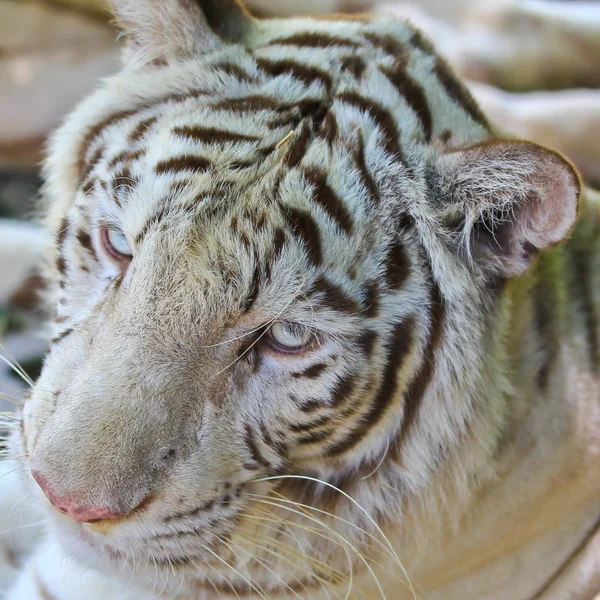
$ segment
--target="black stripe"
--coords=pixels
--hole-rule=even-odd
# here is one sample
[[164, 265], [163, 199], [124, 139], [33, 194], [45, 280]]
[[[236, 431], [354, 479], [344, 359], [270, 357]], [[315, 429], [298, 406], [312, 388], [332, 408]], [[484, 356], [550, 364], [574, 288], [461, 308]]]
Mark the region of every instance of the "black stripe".
[[109, 162], [107, 166], [108, 169], [113, 169], [121, 163], [125, 162], [129, 163], [134, 161], [138, 159], [145, 154], [145, 149], [139, 149], [134, 151], [124, 151], [113, 157]]
[[315, 167], [311, 167], [304, 170], [305, 177], [313, 188], [312, 199], [322, 208], [344, 233], [351, 236], [353, 229], [353, 220], [343, 201], [338, 196], [327, 182], [327, 173]]
[[133, 185], [139, 183], [132, 178], [130, 170], [126, 167], [123, 167], [113, 178], [110, 183], [111, 185], [111, 191], [113, 199], [117, 206], [121, 207], [121, 201], [119, 197], [123, 192], [131, 189]]
[[305, 413], [309, 413], [326, 407], [328, 405], [324, 402], [319, 400], [314, 399], [310, 399], [305, 401], [299, 405], [300, 410]]
[[378, 337], [378, 335], [375, 331], [369, 330], [365, 330], [357, 339], [357, 343], [367, 360], [370, 360]]
[[89, 128], [82, 141], [80, 147], [78, 161], [78, 170], [80, 183], [86, 179], [86, 166], [87, 162], [85, 156], [91, 142], [103, 132], [107, 128], [139, 112], [142, 108], [136, 108], [119, 111], [108, 116], [96, 124]]
[[136, 245], [139, 245], [143, 240], [147, 234], [151, 227], [157, 224], [165, 217], [167, 210], [162, 208], [159, 212], [148, 219], [138, 234], [134, 238]]
[[410, 429], [414, 423], [424, 395], [435, 371], [435, 355], [442, 338], [445, 319], [445, 308], [444, 301], [437, 283], [434, 279], [430, 269], [431, 286], [430, 297], [430, 326], [428, 343], [425, 349], [420, 369], [409, 385], [404, 397], [404, 410], [402, 426], [399, 437], [394, 441], [395, 451], [399, 453]]
[[402, 364], [410, 352], [414, 340], [415, 318], [410, 317], [395, 326], [389, 343], [387, 347], [387, 360], [383, 373], [381, 385], [371, 403], [371, 408], [363, 417], [359, 426], [341, 441], [328, 449], [327, 455], [331, 457], [339, 456], [355, 447], [376, 424], [381, 420], [396, 397], [398, 390], [398, 373]]
[[490, 126], [484, 114], [466, 87], [457, 79], [452, 70], [443, 59], [438, 58], [434, 67], [433, 72], [437, 77], [448, 95], [452, 99], [462, 107], [470, 116], [473, 120], [477, 122], [485, 128], [489, 130]]
[[[167, 523], [173, 521], [197, 516], [201, 514], [210, 511], [214, 507], [216, 503], [216, 499], [212, 499], [205, 502], [198, 506], [188, 510], [171, 514], [164, 517], [163, 522]], [[162, 538], [172, 534], [157, 534], [151, 538], [153, 539]]]
[[271, 470], [272, 466], [271, 463], [263, 456], [258, 447], [255, 440], [254, 433], [252, 429], [249, 424], [246, 424], [244, 438], [246, 446], [253, 461], [259, 465], [261, 465], [266, 468]]
[[356, 79], [360, 80], [362, 77], [367, 67], [367, 64], [364, 59], [360, 56], [348, 56], [342, 60], [341, 69], [344, 71], [350, 72]]
[[61, 221], [59, 228], [56, 235], [57, 241], [57, 248], [59, 251], [63, 248], [66, 237], [69, 231], [70, 226], [70, 222], [68, 217], [64, 217]]
[[294, 440], [296, 444], [301, 445], [308, 445], [317, 443], [322, 441], [332, 436], [333, 432], [334, 431], [330, 428], [320, 430], [311, 432], [305, 435]]
[[244, 302], [242, 308], [243, 312], [248, 312], [253, 306], [258, 296], [260, 288], [261, 274], [260, 266], [257, 261], [254, 271], [247, 298]]
[[432, 43], [423, 35], [421, 31], [413, 27], [413, 32], [409, 41], [410, 45], [414, 47], [429, 55], [434, 56], [436, 55], [434, 47]]
[[331, 419], [327, 416], [324, 416], [309, 422], [305, 423], [293, 423], [288, 426], [289, 430], [296, 433], [303, 433], [319, 427], [327, 423]]
[[293, 229], [295, 235], [299, 237], [303, 244], [309, 259], [315, 266], [320, 266], [322, 262], [322, 251], [319, 230], [318, 226], [310, 213], [302, 210], [286, 206], [284, 208], [287, 221]]
[[538, 343], [538, 351], [541, 357], [541, 362], [536, 377], [537, 384], [542, 391], [546, 392], [551, 368], [558, 354], [558, 341], [555, 336], [553, 319], [555, 312], [555, 300], [551, 283], [549, 284], [541, 278], [531, 290], [532, 298], [533, 321]]
[[51, 340], [52, 345], [53, 344], [57, 344], [58, 343], [68, 336], [74, 331], [73, 328], [68, 328], [62, 332], [57, 336]]
[[261, 434], [261, 438], [264, 444], [273, 450], [279, 458], [284, 458], [285, 454], [287, 453], [287, 449], [285, 445], [282, 441], [274, 439], [264, 422], [261, 422], [260, 426]]
[[319, 295], [319, 300], [322, 305], [335, 311], [342, 312], [352, 315], [358, 314], [360, 310], [359, 303], [348, 295], [341, 287], [332, 283], [323, 275], [319, 275], [312, 284], [309, 292], [309, 296]]
[[79, 242], [81, 246], [87, 250], [96, 260], [97, 257], [92, 241], [91, 237], [87, 231], [81, 229], [76, 233], [76, 238]]
[[292, 45], [300, 47], [322, 48], [339, 47], [349, 47], [357, 49], [361, 46], [356, 42], [351, 40], [319, 33], [302, 32], [304, 33], [298, 33], [288, 37], [275, 39], [270, 42], [271, 45], [277, 44], [280, 45]]
[[274, 233], [273, 240], [271, 258], [270, 262], [274, 262], [278, 259], [285, 244], [286, 239], [286, 235], [284, 230], [280, 227], [276, 228]]
[[257, 112], [265, 110], [279, 110], [283, 107], [279, 100], [259, 95], [253, 95], [239, 98], [226, 99], [212, 104], [212, 109], [241, 112]]
[[326, 370], [328, 366], [326, 363], [317, 363], [300, 372], [291, 373], [294, 378], [303, 378], [314, 379], [320, 376], [322, 372]]
[[308, 149], [312, 134], [312, 130], [307, 120], [303, 124], [299, 134], [293, 137], [287, 146], [288, 152], [286, 158], [286, 163], [289, 168], [294, 168], [300, 163]]
[[379, 314], [379, 307], [380, 307], [378, 282], [375, 280], [371, 280], [364, 285], [364, 297], [363, 304], [364, 308], [363, 313], [367, 318], [376, 318]]
[[187, 172], [205, 172], [209, 170], [211, 166], [211, 164], [209, 160], [200, 156], [188, 155], [174, 157], [157, 163], [155, 170], [157, 174]]
[[103, 133], [105, 129], [141, 112], [155, 106], [169, 102], [182, 102], [187, 100], [204, 96], [210, 94], [206, 90], [197, 89], [184, 92], [168, 94], [159, 98], [147, 102], [140, 106], [130, 109], [119, 111], [108, 116], [96, 124], [89, 128], [81, 143], [78, 155], [78, 172], [80, 175], [80, 183], [86, 179], [83, 175], [86, 164], [85, 155], [92, 141]]
[[352, 373], [339, 378], [331, 392], [330, 401], [330, 407], [336, 408], [345, 402], [352, 394], [355, 388], [356, 378], [356, 374]]
[[[89, 159], [85, 159], [81, 162], [79, 170], [79, 184], [82, 185], [88, 178], [90, 174], [101, 159], [105, 150], [104, 146], [100, 145], [94, 152]], [[85, 153], [85, 149], [83, 152]]]
[[398, 39], [390, 35], [382, 35], [371, 33], [365, 33], [364, 36], [374, 47], [383, 50], [385, 53], [397, 58], [408, 57], [408, 48]]
[[410, 274], [411, 270], [411, 263], [405, 248], [400, 239], [396, 235], [396, 238], [389, 249], [385, 265], [385, 279], [390, 288], [394, 290], [401, 288]]
[[339, 130], [336, 117], [333, 111], [329, 110], [326, 115], [318, 134], [320, 138], [325, 140], [330, 147], [335, 142], [339, 134]]
[[271, 272], [272, 266], [278, 259], [285, 243], [285, 232], [280, 226], [274, 229], [273, 240], [271, 246], [271, 254], [269, 259], [264, 263], [264, 280], [267, 282], [271, 281]]
[[419, 118], [423, 129], [426, 141], [430, 143], [432, 135], [432, 116], [425, 93], [421, 87], [410, 77], [406, 71], [406, 65], [398, 60], [392, 68], [385, 69], [381, 69], [395, 87], [411, 109]]
[[198, 126], [194, 127], [190, 126], [182, 126], [173, 128], [173, 134], [195, 141], [209, 144], [216, 143], [256, 142], [261, 141], [259, 137], [244, 134], [236, 132], [227, 131], [215, 128]]
[[229, 63], [221, 63], [219, 64], [212, 65], [215, 69], [221, 72], [234, 77], [238, 79], [239, 81], [248, 82], [254, 81], [256, 79], [251, 75], [250, 75], [240, 67], [236, 65]]
[[364, 139], [360, 135], [357, 145], [356, 151], [354, 156], [362, 182], [366, 189], [370, 200], [376, 205], [380, 205], [380, 195], [378, 187], [367, 165], [366, 160]]
[[146, 133], [154, 124], [157, 120], [157, 116], [153, 116], [140, 122], [130, 134], [129, 136], [129, 140], [132, 144], [136, 142], [143, 138]]
[[[56, 260], [56, 266], [59, 273], [61, 277], [64, 277], [66, 273], [66, 261], [64, 256], [60, 253], [59, 253]], [[65, 282], [60, 282], [63, 283]]]
[[310, 86], [315, 82], [323, 86], [327, 94], [329, 94], [332, 86], [332, 75], [326, 71], [316, 67], [299, 63], [291, 59], [287, 59], [274, 61], [267, 59], [261, 58], [257, 60], [259, 68], [272, 76], [289, 75], [303, 82], [306, 86]]
[[384, 148], [388, 153], [397, 156], [401, 162], [405, 162], [401, 148], [399, 138], [399, 132], [397, 126], [397, 122], [389, 110], [372, 100], [365, 98], [354, 92], [344, 92], [335, 97], [337, 100], [354, 107], [370, 115], [380, 129], [385, 141]]

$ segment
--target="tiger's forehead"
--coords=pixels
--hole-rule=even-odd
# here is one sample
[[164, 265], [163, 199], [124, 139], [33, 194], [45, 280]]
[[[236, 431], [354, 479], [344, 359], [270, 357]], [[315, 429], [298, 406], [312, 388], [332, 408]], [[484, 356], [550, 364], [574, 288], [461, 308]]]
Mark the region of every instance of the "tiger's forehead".
[[326, 138], [331, 144], [356, 145], [357, 131], [366, 143], [373, 136], [384, 150], [408, 163], [422, 161], [421, 151], [439, 142], [474, 143], [489, 135], [487, 121], [444, 63], [410, 26], [395, 22], [391, 25], [380, 21], [350, 22], [286, 21], [284, 34], [272, 22], [251, 46], [227, 46], [206, 56], [117, 76], [78, 111], [86, 114], [84, 132], [79, 138], [77, 152], [78, 183], [87, 189], [95, 177], [128, 176], [138, 160], [145, 173], [183, 175], [211, 173], [249, 182], [262, 174], [257, 164], [269, 168], [286, 154], [278, 151], [283, 140], [295, 139], [306, 144], [297, 146], [288, 168], [301, 160], [313, 136]]

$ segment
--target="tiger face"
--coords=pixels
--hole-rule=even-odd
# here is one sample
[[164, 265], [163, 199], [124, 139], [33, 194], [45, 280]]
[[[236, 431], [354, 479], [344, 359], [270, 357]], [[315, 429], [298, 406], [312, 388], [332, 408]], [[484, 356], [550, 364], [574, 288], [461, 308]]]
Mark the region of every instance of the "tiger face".
[[558, 154], [526, 142], [499, 140], [468, 94], [420, 34], [402, 22], [367, 20], [254, 21], [236, 3], [120, 1], [114, 7], [131, 36], [123, 70], [80, 106], [53, 137], [46, 167], [49, 223], [56, 235], [56, 332], [42, 374], [24, 408], [23, 429], [13, 442], [47, 497], [52, 530], [67, 550], [97, 566], [115, 566], [136, 584], [175, 597], [198, 597], [199, 592], [288, 594], [309, 586], [344, 595], [349, 573], [376, 577], [365, 553], [379, 563], [417, 560], [414, 546], [431, 523], [417, 518], [418, 508], [454, 499], [453, 511], [460, 515], [470, 490], [492, 473], [491, 459], [502, 422], [505, 374], [492, 368], [500, 347], [505, 282], [525, 272], [538, 252], [564, 239], [576, 219], [579, 184], [575, 170]]

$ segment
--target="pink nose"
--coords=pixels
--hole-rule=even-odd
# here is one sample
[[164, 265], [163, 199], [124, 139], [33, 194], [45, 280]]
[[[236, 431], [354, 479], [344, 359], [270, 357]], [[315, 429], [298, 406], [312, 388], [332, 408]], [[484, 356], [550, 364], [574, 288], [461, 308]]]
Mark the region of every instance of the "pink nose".
[[86, 506], [81, 505], [68, 496], [62, 497], [58, 497], [52, 490], [48, 482], [40, 473], [32, 469], [32, 476], [41, 488], [51, 503], [62, 513], [79, 522], [92, 522], [107, 519], [116, 519], [125, 516], [121, 513], [102, 508]]

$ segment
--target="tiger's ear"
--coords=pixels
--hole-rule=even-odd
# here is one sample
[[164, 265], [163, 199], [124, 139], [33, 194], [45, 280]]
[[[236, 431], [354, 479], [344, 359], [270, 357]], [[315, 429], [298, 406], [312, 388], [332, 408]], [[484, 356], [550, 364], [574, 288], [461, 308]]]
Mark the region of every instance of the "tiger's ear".
[[137, 61], [143, 64], [166, 61], [171, 58], [199, 55], [210, 51], [225, 43], [243, 43], [253, 24], [253, 19], [238, 0], [112, 0], [112, 8], [119, 24], [125, 31], [130, 43], [125, 52], [125, 62]]
[[512, 140], [493, 140], [463, 150], [447, 153], [440, 157], [437, 170], [443, 203], [443, 221], [449, 225], [463, 249], [467, 247], [472, 259], [506, 276], [516, 276], [526, 271], [539, 251], [558, 244], [568, 236], [576, 221], [581, 185], [579, 175], [573, 166], [560, 154], [531, 142]]

